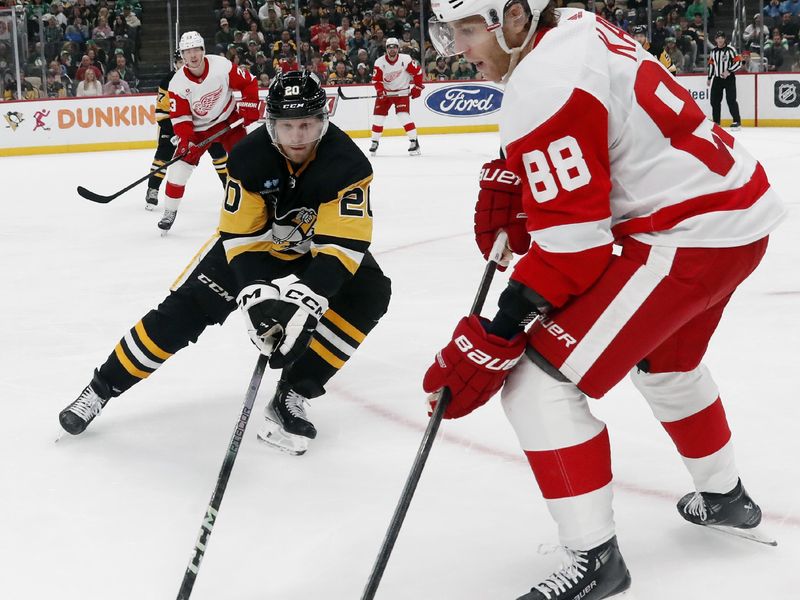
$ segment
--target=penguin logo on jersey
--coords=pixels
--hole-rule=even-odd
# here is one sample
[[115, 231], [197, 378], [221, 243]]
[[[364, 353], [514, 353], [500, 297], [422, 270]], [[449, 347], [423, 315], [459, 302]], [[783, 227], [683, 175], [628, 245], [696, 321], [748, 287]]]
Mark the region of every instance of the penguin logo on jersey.
[[192, 105], [192, 111], [198, 116], [202, 117], [207, 115], [221, 96], [224, 88], [220, 85], [218, 89], [203, 95], [199, 100], [195, 101]]
[[304, 207], [297, 209], [293, 209], [282, 215], [276, 215], [275, 220], [272, 226], [272, 234], [273, 238], [276, 243], [285, 243], [289, 247], [295, 246], [309, 240], [313, 235], [313, 231], [317, 216], [317, 212], [313, 209]]

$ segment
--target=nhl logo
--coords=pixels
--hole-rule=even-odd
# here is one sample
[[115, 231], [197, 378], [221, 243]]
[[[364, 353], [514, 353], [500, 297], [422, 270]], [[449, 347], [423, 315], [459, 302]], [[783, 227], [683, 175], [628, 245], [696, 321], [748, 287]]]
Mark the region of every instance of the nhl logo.
[[775, 82], [774, 87], [774, 102], [776, 107], [783, 108], [794, 108], [800, 106], [800, 83], [796, 80], [780, 80]]

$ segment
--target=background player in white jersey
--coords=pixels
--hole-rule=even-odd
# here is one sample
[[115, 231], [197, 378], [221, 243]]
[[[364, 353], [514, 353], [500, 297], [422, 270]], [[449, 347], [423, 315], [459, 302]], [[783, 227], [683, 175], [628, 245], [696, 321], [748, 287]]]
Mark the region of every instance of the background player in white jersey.
[[692, 98], [656, 60], [622, 30], [586, 11], [557, 8], [546, 0], [467, 0], [454, 4], [432, 0], [431, 38], [442, 56], [462, 53], [488, 79], [506, 83], [500, 118], [501, 144], [507, 158], [484, 166], [474, 226], [479, 247], [486, 254], [499, 229], [509, 230], [512, 251], [521, 254], [492, 321], [465, 317], [424, 377], [424, 389], [431, 394], [448, 385], [453, 397], [444, 417], [461, 417], [487, 402], [505, 383], [501, 400], [555, 521], [568, 558], [564, 567], [539, 583], [519, 600], [598, 600], [625, 594], [632, 583], [617, 542], [612, 507], [610, 444], [605, 424], [592, 414], [586, 397], [601, 398], [628, 373], [677, 447], [697, 489], [678, 502], [680, 516], [697, 525], [728, 526], [727, 532], [747, 537], [760, 522], [761, 511], [744, 490], [733, 457], [730, 432], [717, 388], [701, 358], [734, 290], [758, 265], [766, 250], [768, 236], [785, 214], [760, 164], [729, 134], [707, 119]]
[[[175, 133], [179, 137], [177, 153], [189, 152], [183, 159], [170, 166], [166, 174], [165, 208], [163, 216], [157, 227], [167, 232], [173, 225], [186, 183], [207, 147], [197, 146], [200, 142], [227, 127], [241, 117], [245, 122], [217, 139], [228, 152], [246, 133], [245, 127], [259, 119], [258, 82], [249, 72], [234, 65], [224, 57], [205, 55], [204, 40], [200, 34], [192, 31], [183, 34], [179, 43], [179, 49], [184, 60], [184, 67], [176, 72], [169, 84], [170, 116]], [[241, 91], [242, 99], [237, 103], [233, 95], [234, 90]]]
[[403, 126], [410, 143], [408, 151], [410, 155], [420, 155], [416, 128], [410, 116], [410, 99], [419, 97], [423, 88], [421, 66], [408, 55], [399, 52], [399, 41], [395, 38], [388, 38], [385, 45], [386, 53], [375, 61], [372, 81], [378, 94], [374, 105], [370, 152], [374, 156], [378, 148], [379, 142], [390, 107], [394, 106], [398, 118]]

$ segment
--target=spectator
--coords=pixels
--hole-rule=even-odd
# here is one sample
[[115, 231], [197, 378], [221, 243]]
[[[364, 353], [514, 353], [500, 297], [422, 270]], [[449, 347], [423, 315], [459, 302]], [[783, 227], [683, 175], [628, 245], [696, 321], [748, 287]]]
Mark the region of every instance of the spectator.
[[114, 34], [105, 17], [98, 17], [96, 27], [92, 31], [92, 39], [97, 40], [101, 40], [113, 38]]
[[347, 43], [354, 37], [355, 29], [352, 27], [350, 19], [348, 16], [343, 16], [341, 20], [341, 24], [336, 29], [337, 33], [341, 39], [345, 41], [344, 47], [347, 47]]
[[83, 22], [82, 18], [76, 16], [73, 23], [67, 27], [63, 37], [66, 39], [75, 42], [81, 45], [85, 43], [89, 38], [89, 34], [88, 27]]
[[354, 36], [348, 42], [347, 48], [348, 54], [351, 58], [357, 56], [358, 50], [362, 49], [367, 50], [368, 46], [368, 42], [363, 33], [359, 28], [354, 31]]
[[61, 65], [63, 70], [69, 78], [73, 80], [77, 79], [76, 75], [77, 71], [77, 67], [74, 63], [72, 55], [68, 50], [63, 50], [59, 55], [59, 62]]
[[119, 51], [115, 51], [115, 61], [114, 70], [116, 70], [122, 80], [128, 84], [132, 91], [137, 91], [138, 81], [134, 69], [127, 64], [127, 60], [123, 52]]
[[770, 26], [776, 26], [781, 22], [780, 0], [770, 0], [768, 5], [764, 6], [763, 13], [766, 22], [770, 24]]
[[772, 33], [771, 39], [765, 42], [763, 55], [767, 62], [767, 71], [783, 71], [784, 63], [789, 64], [788, 56], [789, 48], [788, 42], [784, 40], [779, 29], [775, 28]]
[[127, 25], [122, 15], [120, 14], [115, 16], [112, 28], [115, 38], [127, 38]]
[[93, 96], [98, 96], [103, 95], [104, 90], [97, 78], [95, 70], [88, 69], [83, 80], [79, 81], [75, 90], [76, 97]]
[[385, 53], [385, 36], [383, 30], [377, 28], [374, 32], [372, 37], [369, 41], [367, 48], [371, 63], [373, 64], [377, 58]]
[[688, 19], [692, 19], [697, 15], [699, 15], [702, 24], [703, 17], [706, 16], [708, 27], [713, 27], [713, 14], [709, 11], [705, 0], [693, 0], [692, 4], [688, 5], [685, 15]]
[[354, 83], [353, 76], [349, 71], [348, 73], [347, 65], [343, 60], [335, 63], [334, 71], [328, 76], [328, 85], [349, 85]]
[[792, 17], [791, 13], [783, 13], [781, 17], [780, 31], [783, 37], [789, 44], [790, 48], [798, 44], [798, 32], [800, 31], [800, 27], [796, 21]]
[[440, 81], [449, 80], [451, 77], [451, 70], [444, 57], [439, 56], [436, 61], [428, 66], [427, 79], [431, 81]]
[[265, 72], [258, 75], [258, 89], [268, 90], [271, 80], [269, 75]]
[[54, 76], [55, 75], [48, 70], [46, 77], [46, 95], [50, 98], [62, 98], [67, 96], [67, 90], [62, 82]]
[[54, 17], [57, 23], [62, 29], [63, 32], [66, 28], [69, 23], [67, 17], [64, 13], [64, 9], [62, 3], [53, 3], [50, 7], [50, 12]]
[[45, 46], [45, 55], [48, 60], [52, 59], [58, 52], [64, 39], [62, 30], [55, 18], [51, 15], [45, 22], [44, 36]]
[[281, 71], [285, 73], [289, 71], [299, 70], [299, 66], [296, 59], [296, 55], [290, 50], [288, 46], [284, 46], [280, 51], [278, 57], [274, 62]]
[[328, 69], [326, 65], [322, 62], [322, 58], [319, 53], [315, 53], [312, 57], [312, 61], [309, 70], [317, 75], [320, 79], [323, 84], [326, 83], [328, 74]]
[[369, 60], [369, 58], [366, 50], [360, 49], [356, 55], [354, 60], [351, 58], [351, 65], [353, 66], [353, 70], [355, 71], [359, 63], [365, 63], [368, 67], [368, 71], [372, 71], [372, 64]]
[[311, 36], [310, 40], [311, 44], [317, 48], [320, 52], [324, 52], [328, 45], [331, 32], [335, 33], [335, 27], [329, 23], [329, 18], [327, 14], [320, 14], [319, 20], [319, 24], [311, 27], [309, 31]]
[[368, 65], [362, 62], [357, 65], [353, 79], [353, 82], [357, 84], [370, 84], [372, 76], [371, 74], [371, 70]]
[[476, 78], [476, 73], [472, 65], [462, 56], [455, 64], [455, 67], [452, 72], [452, 79], [457, 80], [471, 80]]
[[770, 35], [768, 28], [763, 23], [762, 14], [756, 13], [753, 18], [753, 22], [746, 27], [743, 34], [743, 40], [746, 48], [752, 52], [760, 52], [764, 41], [768, 40]]
[[116, 95], [131, 94], [131, 90], [128, 83], [120, 78], [120, 74], [115, 70], [110, 70], [107, 77], [107, 82], [103, 88], [103, 95]]
[[104, 63], [100, 60], [94, 47], [87, 46], [86, 54], [89, 58], [90, 64], [96, 67], [100, 71], [101, 75], [101, 80], [105, 73], [106, 69]]
[[261, 51], [258, 42], [254, 40], [250, 40], [248, 44], [248, 50], [241, 58], [241, 62], [250, 70], [252, 66], [256, 64], [257, 58], [257, 54]]
[[281, 33], [285, 28], [282, 21], [274, 10], [270, 10], [266, 18], [260, 20], [261, 27], [269, 40], [273, 41], [279, 37]]
[[685, 59], [683, 54], [677, 45], [677, 41], [675, 37], [667, 37], [665, 41], [665, 47], [664, 52], [669, 58], [676, 70], [676, 74], [684, 73], [685, 63]]
[[800, 0], [784, 0], [781, 5], [780, 8], [781, 13], [790, 13], [794, 17], [800, 16]]
[[88, 55], [83, 55], [81, 59], [80, 65], [77, 69], [75, 76], [75, 79], [79, 81], [83, 81], [85, 77], [86, 72], [89, 70], [93, 71], [96, 79], [98, 80], [102, 79], [102, 74], [101, 70], [93, 65]]
[[267, 74], [270, 80], [275, 77], [276, 73], [271, 61], [268, 60], [264, 52], [260, 51], [256, 54], [256, 62], [251, 66], [250, 71], [257, 79], [263, 74]]
[[261, 50], [261, 48], [265, 43], [265, 39], [263, 33], [259, 29], [259, 23], [256, 21], [252, 21], [249, 26], [249, 30], [244, 34], [242, 40], [249, 45], [251, 42], [257, 45], [256, 51]]
[[400, 46], [399, 47], [401, 52], [409, 55], [419, 62], [421, 57], [419, 43], [411, 37], [411, 27], [408, 23], [406, 28], [404, 27], [401, 39], [399, 41]]
[[710, 50], [714, 47], [708, 40], [704, 28], [703, 20], [701, 14], [695, 14], [689, 28], [697, 39], [698, 54], [701, 54], [701, 47]]
[[296, 54], [296, 46], [294, 41], [292, 40], [288, 31], [285, 30], [281, 32], [281, 38], [274, 43], [272, 49], [272, 55], [274, 59], [278, 59], [282, 52], [286, 51], [292, 54]]
[[281, 7], [271, 0], [267, 0], [269, 1], [263, 3], [258, 12], [258, 18], [262, 21], [269, 18], [269, 11], [273, 12], [278, 19], [282, 16], [282, 12]]
[[314, 52], [310, 45], [309, 41], [302, 41], [300, 45], [299, 54], [300, 59], [299, 60], [301, 66], [304, 67], [308, 66], [311, 62]]
[[[284, 29], [290, 32], [292, 37], [296, 37], [298, 26], [298, 21], [293, 14], [286, 17], [284, 24]], [[299, 38], [302, 40], [308, 40], [308, 32], [301, 22], [299, 25]]]
[[234, 35], [231, 29], [227, 18], [221, 18], [219, 22], [220, 26], [214, 37], [215, 48], [218, 53], [227, 51], [228, 46], [234, 42]]
[[666, 27], [666, 19], [662, 16], [658, 16], [655, 20], [655, 26], [652, 31], [650, 41], [651, 46], [650, 51], [654, 56], [659, 56], [664, 50], [666, 37], [675, 37], [674, 32]]

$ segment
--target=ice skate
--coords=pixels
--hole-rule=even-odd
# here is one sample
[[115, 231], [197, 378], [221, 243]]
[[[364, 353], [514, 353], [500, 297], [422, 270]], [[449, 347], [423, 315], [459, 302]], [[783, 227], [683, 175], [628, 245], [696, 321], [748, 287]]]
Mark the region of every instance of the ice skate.
[[164, 213], [161, 219], [158, 223], [158, 228], [162, 230], [162, 237], [166, 235], [171, 228], [174, 223], [177, 214], [177, 210], [173, 210], [165, 209]]
[[762, 517], [761, 508], [749, 497], [740, 480], [732, 491], [724, 494], [705, 492], [695, 492], [687, 494], [678, 501], [677, 508], [682, 517], [691, 523], [712, 528], [719, 531], [768, 545], [777, 545], [777, 542], [758, 528]]
[[630, 575], [619, 550], [615, 536], [608, 541], [588, 551], [578, 551], [564, 548], [568, 558], [560, 569], [532, 588], [530, 592], [517, 599], [522, 600], [596, 600], [631, 598], [629, 591], [631, 583]]
[[152, 211], [158, 204], [158, 198], [159, 190], [156, 188], [148, 188], [145, 199], [146, 201], [145, 210]]
[[373, 140], [370, 145], [369, 152], [371, 156], [375, 156], [379, 145], [379, 143], [377, 140]]
[[111, 397], [111, 391], [108, 385], [100, 378], [96, 371], [91, 382], [86, 386], [77, 399], [68, 405], [59, 415], [59, 422], [65, 431], [73, 435], [77, 435], [83, 432], [87, 427], [98, 415]]
[[733, 131], [738, 131], [741, 129], [741, 125], [740, 122], [732, 122], [730, 126], [730, 129]]
[[409, 156], [417, 156], [421, 154], [421, 152], [418, 141], [416, 138], [410, 140], [410, 145], [408, 149]]
[[308, 447], [308, 440], [315, 438], [317, 433], [315, 427], [307, 418], [304, 407], [308, 400], [291, 389], [286, 382], [280, 381], [273, 397], [269, 404], [265, 409], [264, 420], [257, 434], [260, 440], [287, 453], [295, 455], [301, 455], [305, 453]]

